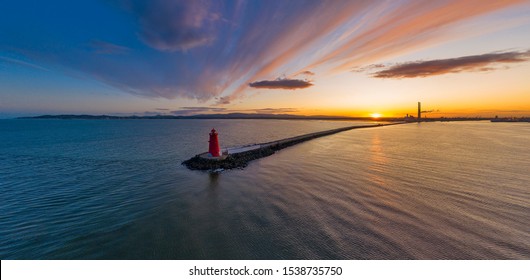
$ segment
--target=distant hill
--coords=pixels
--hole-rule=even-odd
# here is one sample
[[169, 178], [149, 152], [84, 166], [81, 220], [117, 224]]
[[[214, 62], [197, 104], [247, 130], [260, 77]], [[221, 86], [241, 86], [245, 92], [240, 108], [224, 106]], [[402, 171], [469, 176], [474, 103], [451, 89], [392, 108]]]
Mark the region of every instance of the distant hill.
[[[353, 120], [376, 121], [400, 121], [415, 122], [414, 118], [410, 119], [400, 118], [379, 118], [375, 119], [370, 117], [357, 117], [335, 116], [316, 115], [316, 116], [295, 115], [287, 114], [269, 114], [247, 113], [230, 113], [226, 114], [203, 114], [187, 116], [169, 115], [141, 116], [134, 115], [130, 116], [95, 115], [70, 115], [44, 115], [28, 117], [20, 117], [17, 119], [64, 119], [68, 120], [77, 119], [93, 120], [114, 119], [274, 119], [297, 120]], [[490, 118], [451, 117], [449, 118], [441, 117], [439, 118], [422, 118], [422, 122], [435, 121], [463, 121], [490, 120]]]
[[123, 116], [101, 115], [73, 115], [67, 114], [69, 115], [44, 115], [28, 117], [20, 117], [17, 119], [178, 119], [183, 118], [180, 116], [161, 115], [151, 116]]
[[187, 116], [167, 115], [143, 116], [138, 116], [134, 115], [130, 116], [95, 115], [85, 115], [87, 114], [79, 115], [45, 115], [26, 117], [19, 117], [19, 119], [304, 119], [327, 120], [371, 120], [371, 118], [361, 117], [328, 116], [321, 115], [315, 116], [292, 115], [288, 114], [274, 114], [240, 113], [230, 113], [226, 114], [203, 114]]

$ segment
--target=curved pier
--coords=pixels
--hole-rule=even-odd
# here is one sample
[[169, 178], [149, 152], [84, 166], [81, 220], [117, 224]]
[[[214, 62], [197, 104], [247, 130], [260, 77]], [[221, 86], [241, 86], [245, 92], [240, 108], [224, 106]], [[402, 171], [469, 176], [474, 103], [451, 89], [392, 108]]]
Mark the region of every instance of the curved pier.
[[233, 150], [226, 157], [218, 159], [212, 159], [204, 157], [202, 154], [197, 155], [181, 163], [193, 170], [210, 170], [227, 169], [242, 168], [248, 165], [249, 161], [272, 155], [277, 151], [293, 145], [313, 139], [353, 129], [377, 127], [400, 124], [403, 124], [401, 123], [378, 124], [351, 126], [335, 129], [311, 133], [275, 141], [258, 144], [235, 148], [228, 148], [228, 151]]

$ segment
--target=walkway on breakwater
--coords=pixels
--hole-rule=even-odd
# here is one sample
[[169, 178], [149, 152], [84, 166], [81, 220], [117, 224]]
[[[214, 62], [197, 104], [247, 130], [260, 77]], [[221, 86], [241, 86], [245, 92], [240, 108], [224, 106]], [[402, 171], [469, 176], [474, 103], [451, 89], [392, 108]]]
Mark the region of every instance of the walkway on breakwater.
[[238, 147], [227, 148], [228, 154], [229, 155], [222, 159], [209, 159], [203, 156], [204, 154], [199, 154], [188, 160], [182, 162], [182, 164], [193, 170], [212, 170], [227, 169], [242, 168], [248, 165], [250, 161], [271, 155], [277, 151], [309, 140], [337, 133], [354, 129], [379, 127], [393, 125], [402, 124], [405, 122], [396, 122], [398, 123], [375, 124], [351, 126], [335, 129], [311, 133], [275, 141]]

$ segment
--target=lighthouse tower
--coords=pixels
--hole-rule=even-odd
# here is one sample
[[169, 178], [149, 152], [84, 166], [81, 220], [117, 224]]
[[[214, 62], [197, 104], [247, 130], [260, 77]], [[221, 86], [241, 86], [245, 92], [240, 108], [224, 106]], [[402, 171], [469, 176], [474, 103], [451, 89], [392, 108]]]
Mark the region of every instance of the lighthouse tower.
[[220, 149], [218, 137], [218, 134], [215, 129], [212, 129], [209, 135], [210, 135], [209, 144], [209, 149], [208, 153], [211, 154], [212, 157], [219, 157], [220, 155]]

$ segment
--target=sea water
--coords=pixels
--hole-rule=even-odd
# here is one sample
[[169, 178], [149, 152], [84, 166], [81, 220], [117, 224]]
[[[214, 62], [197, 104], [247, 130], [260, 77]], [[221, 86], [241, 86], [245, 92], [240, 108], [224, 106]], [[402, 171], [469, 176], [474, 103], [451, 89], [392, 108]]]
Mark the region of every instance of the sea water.
[[180, 162], [207, 150], [209, 129], [216, 127], [222, 147], [260, 143], [317, 131], [365, 123], [340, 121], [295, 120], [64, 120], [19, 119], [0, 121], [0, 259], [530, 259], [530, 125], [523, 123], [456, 122], [416, 123], [352, 130], [312, 140], [282, 150], [271, 156], [251, 162], [246, 168], [214, 174], [186, 169]]

